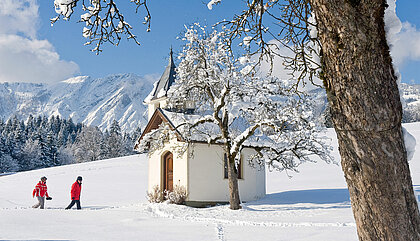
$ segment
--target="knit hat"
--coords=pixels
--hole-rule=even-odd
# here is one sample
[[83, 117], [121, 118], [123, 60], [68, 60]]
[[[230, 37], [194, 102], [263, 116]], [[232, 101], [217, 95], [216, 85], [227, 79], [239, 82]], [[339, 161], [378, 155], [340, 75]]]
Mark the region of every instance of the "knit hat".
[[82, 181], [82, 177], [80, 176], [78, 176], [77, 179], [78, 180]]
[[48, 179], [44, 176], [40, 178], [41, 181], [46, 180]]

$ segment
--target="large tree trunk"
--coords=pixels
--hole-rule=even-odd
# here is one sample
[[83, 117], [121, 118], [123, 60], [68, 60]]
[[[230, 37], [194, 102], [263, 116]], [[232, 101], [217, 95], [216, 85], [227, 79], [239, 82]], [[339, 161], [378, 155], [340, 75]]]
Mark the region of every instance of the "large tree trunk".
[[420, 240], [420, 218], [417, 203], [414, 195], [401, 127], [402, 110], [398, 89], [384, 30], [384, 13], [386, 0], [310, 0], [318, 25], [318, 35], [323, 49], [321, 61], [323, 66], [322, 75], [327, 92], [333, 122], [338, 137], [342, 166], [348, 186], [354, 215], [360, 240]]
[[233, 158], [228, 158], [228, 180], [229, 184], [230, 202], [230, 209], [235, 210], [241, 209], [240, 202], [239, 192], [238, 181], [238, 174], [235, 166], [235, 162]]

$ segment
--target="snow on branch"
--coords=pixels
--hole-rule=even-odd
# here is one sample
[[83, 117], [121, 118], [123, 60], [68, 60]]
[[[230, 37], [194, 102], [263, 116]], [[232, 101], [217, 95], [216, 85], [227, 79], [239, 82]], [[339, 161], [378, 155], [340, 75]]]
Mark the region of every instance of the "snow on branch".
[[209, 143], [215, 143], [223, 146], [229, 159], [239, 161], [240, 153], [243, 148], [251, 148], [255, 150], [255, 154], [248, 160], [261, 165], [266, 163], [278, 170], [290, 169], [295, 171], [297, 166], [306, 161], [314, 161], [310, 157], [315, 155], [328, 162], [332, 160], [329, 155], [330, 148], [319, 135], [323, 128], [315, 122], [312, 110], [311, 99], [305, 93], [293, 91], [290, 85], [272, 76], [263, 76], [256, 65], [250, 60], [248, 54], [237, 59], [230, 50], [226, 32], [206, 29], [196, 24], [191, 27], [186, 27], [185, 40], [186, 44], [180, 56], [181, 62], [177, 70], [177, 77], [174, 84], [168, 92], [169, 104], [169, 109], [173, 109], [181, 103], [187, 101], [193, 102], [195, 107], [194, 114], [187, 114], [181, 111], [169, 118], [181, 117], [176, 121], [184, 127], [178, 130], [188, 141], [205, 141]]
[[[60, 19], [69, 20], [72, 15], [73, 14], [78, 2], [82, 1], [82, 9], [85, 13], [81, 15], [80, 22], [84, 22], [85, 26], [82, 33], [84, 37], [88, 39], [85, 45], [94, 45], [92, 52], [99, 54], [102, 50], [101, 48], [103, 44], [107, 42], [113, 45], [118, 46], [121, 40], [124, 36], [128, 39], [132, 39], [136, 44], [140, 44], [137, 38], [137, 36], [132, 33], [132, 26], [127, 22], [125, 20], [123, 15], [118, 8], [115, 0], [54, 0], [55, 11], [58, 15], [51, 19], [51, 26]], [[147, 25], [147, 31], [150, 31], [151, 16], [147, 6], [146, 0], [132, 0], [130, 1], [136, 5], [136, 13], [140, 7], [144, 8], [146, 13], [145, 15], [143, 24]]]
[[[168, 143], [172, 140], [177, 138], [175, 130], [172, 130], [170, 126], [166, 122], [162, 122], [157, 129], [151, 131], [143, 136], [142, 140], [136, 143], [136, 150], [140, 152], [145, 152], [147, 151], [149, 155], [153, 154], [155, 151], [162, 150], [165, 146]], [[187, 149], [187, 143], [178, 143], [173, 145], [173, 149], [175, 153], [177, 153], [180, 157]]]
[[214, 4], [215, 5], [216, 5], [220, 3], [222, 1], [220, 0], [211, 0], [207, 5], [208, 9], [211, 10], [212, 10]]
[[[283, 1], [275, 0], [266, 1], [262, 0], [245, 0], [246, 6], [243, 11], [234, 15], [233, 19], [229, 20], [223, 20], [217, 24], [224, 26], [228, 30], [227, 37], [231, 44], [239, 42], [239, 45], [243, 46], [250, 50], [250, 54], [257, 57], [259, 63], [269, 62], [271, 71], [272, 71], [276, 60], [279, 56], [283, 61], [283, 66], [290, 71], [291, 78], [296, 83], [293, 87], [297, 88], [299, 83], [304, 83], [309, 80], [313, 85], [319, 85], [314, 81], [321, 75], [320, 68], [320, 46], [317, 36], [315, 18], [309, 3], [307, 0], [287, 0]], [[221, 1], [208, 1], [209, 8]], [[282, 53], [281, 48], [287, 49], [289, 54]]]

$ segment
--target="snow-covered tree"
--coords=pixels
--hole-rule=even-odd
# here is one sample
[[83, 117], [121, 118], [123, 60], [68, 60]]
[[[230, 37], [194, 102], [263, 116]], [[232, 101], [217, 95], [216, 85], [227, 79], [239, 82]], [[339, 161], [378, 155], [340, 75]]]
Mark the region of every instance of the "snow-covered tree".
[[[111, 134], [104, 135], [97, 127], [90, 127], [84, 126], [80, 123], [74, 124], [70, 117], [68, 120], [62, 119], [58, 116], [53, 116], [49, 118], [39, 116], [35, 118], [31, 116], [27, 119], [26, 123], [13, 115], [6, 123], [0, 118], [0, 171], [23, 171], [78, 162], [84, 162], [110, 158], [106, 152], [111, 151], [115, 155], [111, 157], [118, 157], [133, 154], [132, 149], [134, 144], [130, 134], [126, 133], [122, 135], [121, 130], [117, 122], [113, 123], [111, 130]], [[107, 146], [108, 142], [115, 142], [110, 150]]]
[[25, 169], [19, 169], [22, 170], [28, 170], [46, 167], [45, 163], [41, 160], [42, 155], [41, 151], [41, 147], [39, 141], [40, 140], [34, 140], [30, 139], [28, 140], [27, 140], [23, 148], [22, 149], [23, 155], [23, 159], [25, 159], [28, 164]]
[[104, 154], [104, 148], [102, 148], [103, 140], [103, 136], [101, 132], [98, 127], [85, 126], [82, 130], [78, 135], [74, 144], [72, 148], [74, 152], [74, 155], [76, 159], [76, 162], [85, 162], [99, 160], [103, 158]]
[[57, 147], [60, 148], [63, 146], [66, 146], [69, 135], [68, 128], [66, 128], [66, 124], [63, 120], [63, 122], [61, 122], [61, 126], [57, 136]]
[[57, 141], [55, 136], [53, 132], [51, 130], [47, 135], [45, 148], [45, 155], [49, 163], [48, 162], [48, 166], [57, 166], [60, 164], [57, 155], [58, 157], [58, 150], [56, 145]]
[[301, 163], [315, 160], [308, 157], [315, 155], [328, 162], [330, 161], [329, 149], [318, 134], [322, 129], [312, 119], [311, 106], [307, 96], [303, 93], [297, 93], [290, 90], [290, 86], [274, 77], [262, 75], [255, 66], [246, 56], [237, 58], [229, 51], [224, 32], [213, 31], [209, 32], [197, 25], [186, 29], [185, 37], [186, 45], [180, 56], [181, 61], [177, 70], [177, 78], [174, 85], [169, 89], [169, 108], [174, 111], [184, 111], [184, 106], [193, 104], [196, 108], [193, 115], [184, 114], [177, 129], [190, 141], [204, 138], [210, 144], [218, 144], [223, 146], [228, 162], [228, 175], [230, 195], [230, 209], [240, 209], [240, 203], [237, 177], [238, 173], [236, 166], [239, 162], [241, 150], [246, 147], [255, 149], [255, 153], [248, 161], [255, 164], [263, 165], [267, 164], [277, 170], [296, 170]]
[[34, 136], [34, 144], [38, 146], [36, 148], [37, 150], [38, 148], [39, 152], [38, 160], [36, 161], [37, 165], [36, 164], [35, 168], [40, 168], [52, 166], [49, 157], [47, 153], [47, 134], [46, 134], [42, 124], [41, 124]]
[[5, 137], [4, 139], [2, 135], [0, 135], [0, 173], [4, 172], [8, 172], [15, 171], [19, 170], [19, 165], [16, 159], [12, 158], [11, 155], [9, 155], [8, 151], [5, 145]]
[[134, 141], [133, 137], [128, 133], [126, 131], [122, 137], [123, 151], [122, 156], [125, 156], [130, 155], [135, 153], [133, 147], [134, 149], [134, 144], [133, 146]]
[[139, 139], [142, 133], [141, 127], [139, 125], [139, 128], [138, 126], [132, 134], [132, 140], [135, 141]]
[[107, 151], [107, 158], [113, 158], [123, 156], [124, 150], [123, 138], [121, 133], [121, 129], [117, 121], [113, 119], [109, 132], [109, 134], [106, 139]]
[[72, 146], [63, 146], [59, 148], [58, 153], [58, 158], [61, 165], [65, 165], [75, 163], [74, 151], [73, 150], [71, 147]]
[[19, 165], [16, 160], [17, 159], [12, 158], [9, 154], [4, 154], [0, 153], [0, 173], [11, 172], [18, 171], [19, 169]]

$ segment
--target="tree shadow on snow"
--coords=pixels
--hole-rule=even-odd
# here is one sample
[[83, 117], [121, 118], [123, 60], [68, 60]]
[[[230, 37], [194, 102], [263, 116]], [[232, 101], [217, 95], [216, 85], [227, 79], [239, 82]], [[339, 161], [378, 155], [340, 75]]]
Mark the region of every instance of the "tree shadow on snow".
[[319, 204], [350, 204], [350, 200], [349, 193], [347, 189], [314, 189], [312, 190], [305, 190], [289, 191], [278, 193], [268, 194], [263, 198], [249, 204], [253, 205], [261, 205], [296, 204], [302, 203]]

